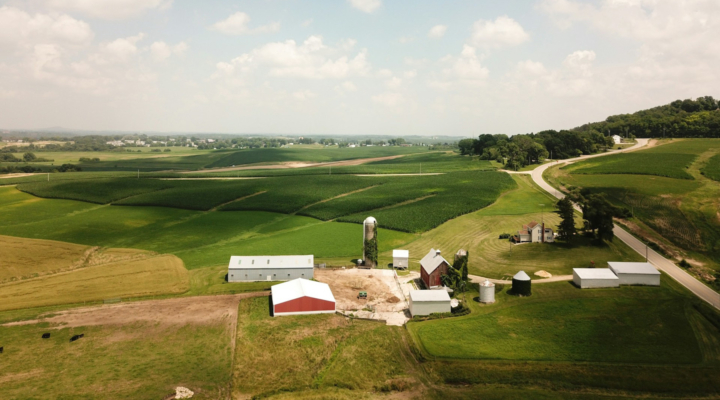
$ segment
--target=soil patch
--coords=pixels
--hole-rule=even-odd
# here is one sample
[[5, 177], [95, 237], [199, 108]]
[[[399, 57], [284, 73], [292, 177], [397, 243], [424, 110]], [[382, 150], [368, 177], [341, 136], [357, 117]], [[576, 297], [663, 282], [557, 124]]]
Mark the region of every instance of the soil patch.
[[[344, 269], [326, 270], [320, 269], [315, 271], [315, 279], [321, 282], [327, 283], [330, 287], [336, 300], [336, 310], [361, 310], [369, 306], [376, 312], [396, 312], [405, 309], [404, 295], [400, 290], [394, 280], [394, 271], [372, 269], [368, 270], [354, 268], [352, 269]], [[367, 299], [357, 299], [360, 291], [367, 291]]]
[[132, 302], [72, 309], [60, 312], [55, 312], [45, 317], [41, 315], [39, 319], [8, 323], [1, 326], [25, 325], [45, 322], [58, 325], [56, 328], [107, 325], [125, 325], [134, 323], [145, 322], [161, 325], [213, 324], [220, 320], [225, 320], [229, 326], [234, 325], [237, 318], [238, 303], [241, 299], [269, 295], [269, 291], [234, 295], [204, 296]]

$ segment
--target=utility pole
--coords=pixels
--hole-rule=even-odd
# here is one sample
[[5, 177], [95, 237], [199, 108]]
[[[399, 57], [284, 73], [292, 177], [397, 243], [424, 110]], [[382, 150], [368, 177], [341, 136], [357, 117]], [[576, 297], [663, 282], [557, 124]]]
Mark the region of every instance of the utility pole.
[[542, 207], [541, 210], [541, 221], [544, 225], [544, 204], [538, 204]]

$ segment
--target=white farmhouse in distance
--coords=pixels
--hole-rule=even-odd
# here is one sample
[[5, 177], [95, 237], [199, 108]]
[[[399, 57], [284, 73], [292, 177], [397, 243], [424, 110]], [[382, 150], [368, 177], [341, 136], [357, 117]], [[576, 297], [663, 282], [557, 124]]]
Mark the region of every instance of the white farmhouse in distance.
[[612, 138], [614, 142], [614, 144], [619, 144], [623, 143], [623, 140], [621, 136], [617, 135], [613, 135]]
[[514, 239], [518, 243], [550, 243], [554, 242], [554, 230], [548, 227], [545, 227], [544, 223], [540, 224], [534, 221], [533, 221], [528, 224], [523, 226], [522, 230], [518, 231]]

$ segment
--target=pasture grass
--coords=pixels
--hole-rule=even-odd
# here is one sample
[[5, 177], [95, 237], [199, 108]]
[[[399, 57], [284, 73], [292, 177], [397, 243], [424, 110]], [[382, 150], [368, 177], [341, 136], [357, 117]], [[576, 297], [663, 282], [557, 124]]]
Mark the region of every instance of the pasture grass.
[[367, 321], [351, 321], [335, 314], [273, 317], [269, 315], [269, 298], [253, 298], [240, 301], [236, 347], [233, 374], [233, 393], [234, 397], [255, 396], [270, 396], [307, 390], [320, 391], [341, 389], [364, 393], [380, 392], [387, 383], [402, 382], [409, 390], [417, 384], [417, 378], [411, 375], [413, 368], [408, 362], [408, 352], [404, 342], [404, 329]]
[[[509, 285], [496, 295], [496, 304], [477, 306], [470, 317], [412, 323], [407, 327], [420, 342], [424, 350], [432, 357], [459, 359], [474, 359], [607, 362], [623, 363], [694, 364], [703, 362], [703, 356], [686, 313], [686, 302], [665, 284], [661, 287], [628, 287], [586, 290], [580, 289], [568, 282], [534, 284], [532, 297], [521, 298], [508, 294]], [[663, 282], [671, 279], [664, 275]]]
[[[74, 327], [51, 326], [47, 323], [15, 326], [0, 326], [0, 338], [5, 350], [0, 359], [0, 384], [3, 399], [162, 399], [175, 392], [177, 386], [191, 387], [195, 394], [192, 399], [215, 399], [227, 397], [231, 374], [231, 353], [228, 328], [224, 320], [216, 323], [162, 327], [152, 323]], [[70, 337], [82, 333], [86, 336], [75, 342], [69, 342]], [[51, 332], [50, 339], [40, 339], [44, 332]]]
[[171, 255], [164, 255], [140, 260], [126, 261], [82, 268], [72, 271], [0, 285], [0, 311], [7, 310], [96, 301], [111, 298], [134, 297], [184, 293], [189, 287], [187, 271], [179, 258]]
[[566, 168], [572, 173], [579, 174], [622, 174], [645, 175], [653, 175], [679, 179], [694, 179], [686, 170], [694, 161], [698, 155], [688, 154], [671, 154], [663, 153], [663, 157], [658, 157], [658, 153], [634, 152], [630, 152], [587, 160], [572, 165]]

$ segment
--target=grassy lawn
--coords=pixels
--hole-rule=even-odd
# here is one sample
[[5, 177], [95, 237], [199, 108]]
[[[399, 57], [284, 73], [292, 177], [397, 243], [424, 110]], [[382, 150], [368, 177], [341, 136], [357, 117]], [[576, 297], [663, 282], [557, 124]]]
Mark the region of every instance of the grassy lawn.
[[[501, 233], [516, 233], [523, 225], [533, 221], [543, 221], [554, 229], [560, 219], [553, 213], [555, 200], [534, 185], [530, 177], [522, 175], [514, 175], [513, 178], [518, 185], [518, 189], [507, 192], [493, 204], [481, 210], [449, 221], [430, 231], [420, 234], [416, 240], [402, 247], [410, 250], [411, 262], [411, 269], [419, 270], [419, 261], [431, 248], [442, 249], [447, 260], [452, 260], [452, 255], [461, 248], [469, 251], [470, 256], [469, 265], [470, 273], [493, 278], [501, 278], [506, 274], [514, 274], [521, 269], [530, 274], [543, 269], [555, 275], [572, 274], [572, 268], [586, 267], [593, 261], [600, 266], [611, 260], [641, 261], [641, 257], [618, 240], [608, 243], [598, 244], [580, 236], [571, 244], [559, 242], [552, 244], [533, 244], [511, 245], [507, 239], [497, 239]], [[391, 253], [381, 254], [381, 261], [391, 259]], [[576, 216], [577, 223], [581, 224], [581, 217]]]

